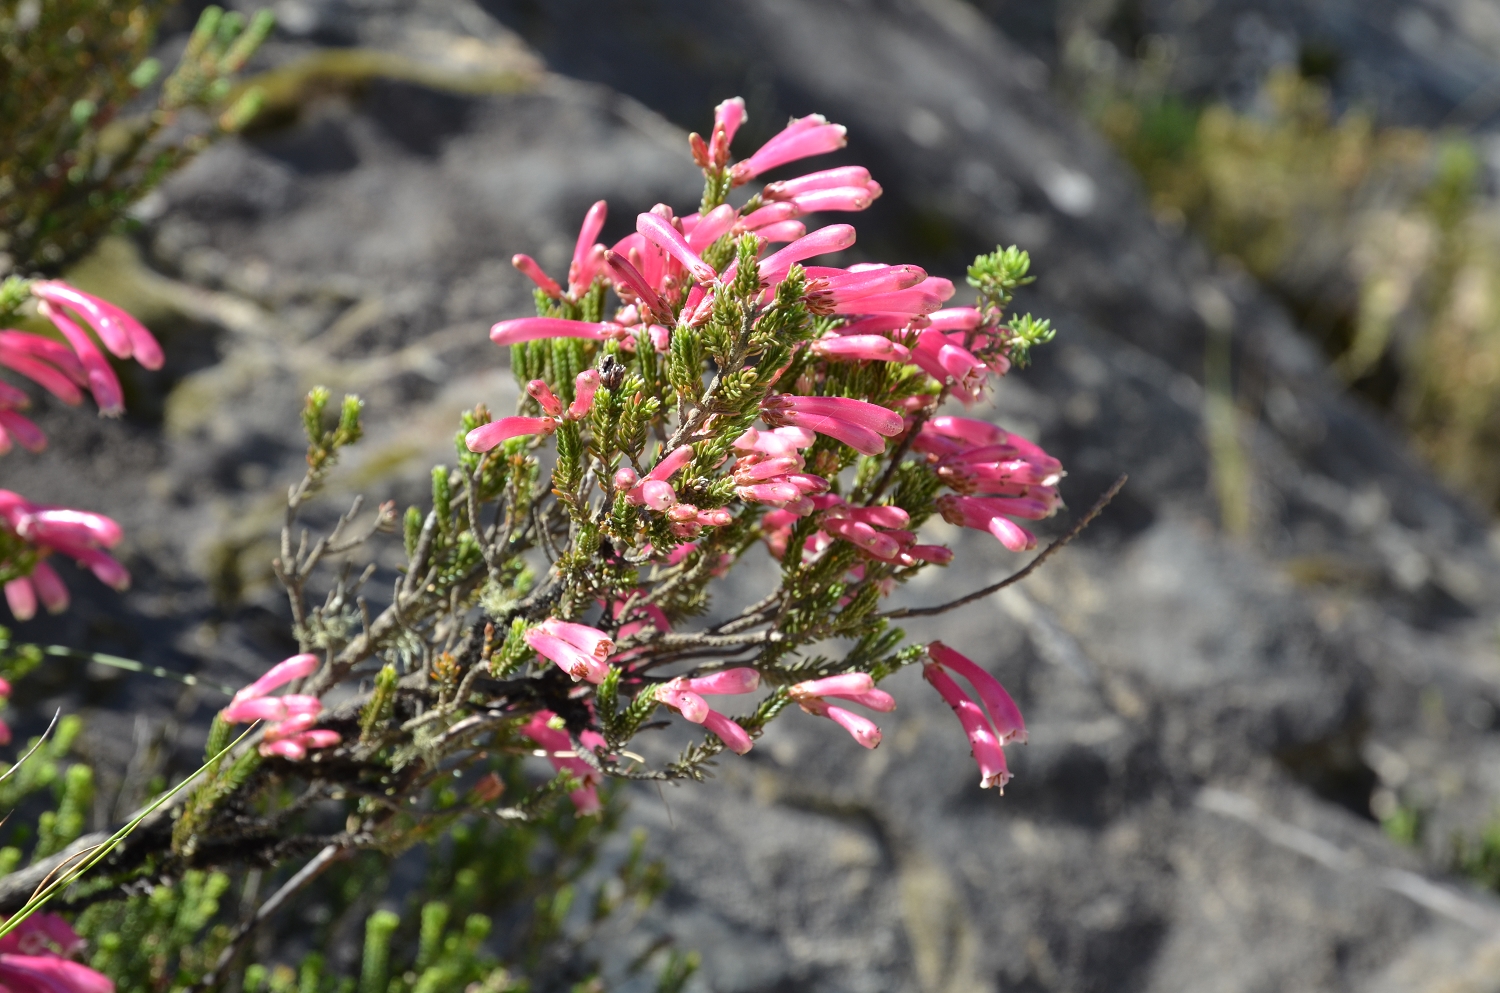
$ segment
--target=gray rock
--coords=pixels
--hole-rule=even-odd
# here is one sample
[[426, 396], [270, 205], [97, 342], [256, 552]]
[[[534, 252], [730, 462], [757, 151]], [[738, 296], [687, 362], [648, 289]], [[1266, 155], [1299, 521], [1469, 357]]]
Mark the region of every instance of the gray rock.
[[[691, 204], [698, 194], [679, 128], [706, 126], [712, 102], [741, 91], [752, 109], [745, 151], [789, 113], [820, 111], [850, 127], [849, 159], [869, 163], [888, 193], [860, 222], [863, 256], [920, 263], [949, 275], [997, 241], [1031, 248], [1040, 280], [1019, 302], [1061, 326], [1060, 339], [999, 389], [997, 419], [1054, 450], [1071, 470], [1063, 491], [1076, 515], [1122, 470], [1132, 482], [1096, 525], [1026, 584], [956, 614], [906, 625], [972, 654], [1013, 688], [1032, 726], [1005, 797], [981, 791], [958, 724], [913, 671], [891, 681], [901, 704], [878, 751], [866, 754], [828, 723], [791, 713], [708, 786], [639, 792], [632, 809], [675, 878], [669, 896], [618, 942], [622, 957], [664, 934], [705, 954], [696, 990], [1493, 990], [1497, 904], [1445, 875], [1449, 831], [1475, 832], [1500, 800], [1495, 760], [1500, 569], [1483, 520], [1432, 481], [1387, 425], [1346, 396], [1276, 304], [1182, 237], [1155, 228], [1126, 169], [1045, 93], [1045, 67], [956, 0], [751, 0], [737, 5], [454, 3], [402, 8], [310, 3], [268, 58], [287, 58], [319, 41], [402, 44], [423, 30], [493, 42], [508, 27], [522, 33], [560, 74], [527, 94], [459, 97], [390, 84], [312, 104], [290, 128], [221, 146], [171, 183], [142, 245], [175, 309], [218, 335], [214, 360], [182, 375], [157, 424], [47, 421], [61, 450], [36, 463], [12, 454], [0, 468], [44, 500], [85, 479], [130, 531], [139, 583], [121, 611], [91, 595], [70, 638], [234, 680], [276, 654], [282, 613], [259, 562], [277, 519], [275, 491], [299, 469], [295, 398], [315, 381], [370, 399], [370, 438], [341, 475], [334, 495], [409, 496], [448, 450], [458, 411], [479, 399], [502, 407], [515, 395], [485, 326], [528, 307], [524, 285], [504, 260], [522, 250], [558, 270], [587, 203], [608, 197], [615, 231], [657, 200]], [[953, 567], [898, 594], [898, 603], [935, 604], [1000, 578], [1020, 563], [983, 534], [932, 529], [961, 553]], [[1370, 813], [1375, 790], [1428, 810], [1428, 847], [1408, 850], [1387, 841]], [[1211, 340], [1231, 343], [1236, 393], [1203, 378]], [[1244, 478], [1224, 508], [1214, 481]]]

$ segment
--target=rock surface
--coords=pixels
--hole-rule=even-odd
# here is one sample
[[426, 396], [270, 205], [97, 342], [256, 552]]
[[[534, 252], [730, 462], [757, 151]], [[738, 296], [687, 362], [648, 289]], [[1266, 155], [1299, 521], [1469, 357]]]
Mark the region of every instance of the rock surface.
[[[282, 3], [284, 31], [265, 59], [282, 62], [321, 45], [371, 44], [439, 60], [505, 50], [519, 33], [554, 72], [523, 93], [475, 97], [387, 81], [309, 101], [295, 121], [208, 153], [153, 203], [132, 284], [181, 358], [170, 397], [154, 417], [98, 425], [48, 413], [53, 453], [7, 456], [2, 478], [44, 500], [85, 479], [128, 531], [137, 587], [123, 602], [91, 594], [71, 621], [21, 630], [236, 682], [286, 647], [264, 562], [278, 518], [276, 492], [300, 470], [296, 399], [315, 381], [369, 400], [370, 438], [341, 474], [335, 495], [414, 496], [427, 467], [447, 456], [458, 411], [479, 399], [503, 408], [515, 390], [484, 330], [494, 319], [526, 312], [527, 291], [505, 260], [523, 250], [558, 270], [588, 202], [610, 199], [612, 232], [657, 200], [691, 204], [698, 192], [679, 128], [703, 128], [712, 102], [739, 91], [751, 105], [746, 150], [790, 113], [822, 112], [850, 128], [848, 160], [868, 163], [888, 193], [860, 222], [862, 256], [919, 263], [953, 277], [975, 252], [1012, 241], [1032, 250], [1039, 282], [1018, 302], [1060, 326], [1059, 340], [1001, 386], [995, 417], [1058, 453], [1070, 470], [1063, 492], [1077, 514], [1123, 470], [1132, 481], [1101, 521], [1034, 578], [980, 606], [906, 627], [971, 653], [1013, 688], [1032, 726], [1005, 797], [981, 791], [957, 723], [913, 671], [892, 680], [900, 703], [879, 750], [866, 754], [829, 724], [793, 713], [708, 786], [640, 792], [631, 810], [671, 869], [674, 886], [626, 943], [639, 950], [663, 934], [704, 953], [694, 990], [1047, 991], [1500, 990], [1500, 904], [1446, 875], [1450, 832], [1475, 833], [1499, 804], [1500, 566], [1483, 520], [1434, 484], [1385, 424], [1347, 398], [1275, 304], [1185, 238], [1155, 228], [1126, 169], [1046, 93], [1046, 67], [957, 0], [753, 0], [731, 5], [431, 0], [422, 4]], [[902, 600], [936, 603], [1001, 577], [1020, 563], [985, 536], [950, 531], [958, 563]], [[1394, 845], [1371, 816], [1371, 801], [1423, 809], [1426, 847]], [[131, 679], [93, 698], [117, 707], [161, 690]], [[1229, 349], [1233, 378], [1204, 378], [1215, 349]], [[94, 741], [102, 753], [115, 729], [101, 713]]]

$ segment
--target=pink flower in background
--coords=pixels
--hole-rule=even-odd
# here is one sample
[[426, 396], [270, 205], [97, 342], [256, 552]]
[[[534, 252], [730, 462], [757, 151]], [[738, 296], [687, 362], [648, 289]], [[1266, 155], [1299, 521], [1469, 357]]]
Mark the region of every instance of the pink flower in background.
[[590, 207], [581, 226], [568, 274], [568, 287], [570, 296], [577, 300], [588, 290], [602, 269], [603, 263], [604, 246], [596, 242], [607, 216], [607, 202], [601, 199]]
[[465, 445], [470, 451], [477, 452], [489, 451], [509, 439], [522, 436], [551, 434], [557, 428], [557, 421], [549, 417], [531, 417], [514, 416], [503, 418], [477, 427], [466, 434]]
[[[68, 556], [92, 571], [99, 580], [121, 591], [129, 586], [129, 575], [125, 568], [105, 550], [118, 544], [122, 537], [120, 526], [109, 518], [91, 512], [34, 504], [12, 491], [0, 490], [0, 526], [46, 554], [54, 552]], [[5, 589], [8, 604], [19, 621], [34, 616], [38, 601], [54, 614], [68, 606], [68, 594], [56, 573], [45, 561], [37, 563], [29, 574], [9, 581]]]
[[656, 701], [679, 711], [684, 718], [693, 723], [702, 724], [729, 748], [739, 754], [744, 754], [751, 750], [753, 743], [748, 734], [734, 721], [711, 709], [703, 698], [706, 695], [737, 695], [755, 691], [759, 685], [759, 673], [751, 668], [743, 667], [724, 671], [703, 677], [674, 679], [656, 688]]
[[776, 167], [796, 160], [837, 150], [846, 144], [846, 130], [843, 126], [829, 123], [820, 115], [815, 114], [792, 120], [785, 129], [769, 140], [748, 159], [734, 164], [730, 171], [734, 185], [740, 185]]
[[567, 337], [602, 340], [615, 325], [554, 318], [535, 317], [501, 321], [493, 326], [490, 333], [491, 340], [498, 345], [510, 345], [534, 340]]
[[[517, 730], [544, 751], [556, 771], [571, 771], [583, 784], [569, 795], [577, 812], [584, 815], [598, 814], [602, 807], [596, 789], [602, 778], [597, 770], [575, 755], [572, 741], [564, 729], [551, 726], [557, 717], [551, 710], [540, 710], [534, 714]], [[606, 745], [605, 739], [595, 732], [586, 730], [579, 735], [580, 743], [587, 748], [600, 748]]]
[[122, 309], [59, 280], [39, 280], [29, 284], [32, 295], [56, 308], [67, 308], [89, 325], [110, 352], [120, 358], [134, 358], [147, 369], [160, 369], [165, 359], [158, 342], [142, 324]]
[[1011, 775], [1007, 767], [1000, 739], [979, 706], [968, 697], [937, 663], [928, 663], [923, 666], [923, 676], [939, 693], [957, 715], [969, 740], [972, 754], [981, 772], [981, 788], [999, 787], [1002, 792]]
[[1026, 743], [1027, 734], [1020, 710], [1003, 686], [996, 678], [964, 655], [938, 641], [928, 645], [928, 654], [933, 661], [963, 677], [974, 687], [985, 707], [993, 727], [1002, 744], [1011, 742]]
[[260, 755], [282, 757], [293, 761], [304, 759], [308, 750], [331, 747], [343, 740], [338, 732], [314, 727], [322, 710], [322, 703], [316, 696], [293, 694], [276, 697], [269, 694], [287, 684], [310, 675], [317, 670], [321, 660], [314, 654], [300, 654], [281, 661], [252, 683], [238, 691], [220, 715], [228, 723], [272, 722], [265, 730], [259, 748]]
[[678, 262], [695, 281], [702, 283], [712, 282], [717, 276], [716, 271], [698, 255], [674, 226], [657, 213], [639, 213], [637, 220], [637, 231]]
[[11, 993], [114, 993], [115, 986], [106, 976], [70, 959], [84, 950], [85, 942], [59, 915], [37, 912], [23, 921], [0, 941], [0, 988]]

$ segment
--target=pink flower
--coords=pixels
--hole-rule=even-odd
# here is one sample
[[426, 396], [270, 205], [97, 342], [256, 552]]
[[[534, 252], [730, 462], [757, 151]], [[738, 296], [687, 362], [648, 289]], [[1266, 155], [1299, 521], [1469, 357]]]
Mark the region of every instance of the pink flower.
[[114, 993], [115, 986], [106, 976], [68, 958], [83, 951], [86, 944], [60, 916], [37, 912], [23, 921], [0, 941], [0, 988], [13, 993]]
[[878, 183], [870, 183], [864, 186], [831, 188], [805, 192], [792, 197], [790, 202], [795, 203], [802, 212], [807, 213], [830, 211], [848, 212], [865, 210], [884, 192]]
[[54, 308], [44, 300], [38, 306], [39, 313], [48, 318], [71, 345], [80, 364], [84, 369], [88, 386], [103, 415], [118, 416], [123, 413], [123, 390], [112, 368], [87, 333], [64, 314], [60, 308]]
[[40, 452], [46, 448], [45, 436], [35, 423], [11, 410], [0, 407], [0, 454], [10, 451], [12, 439], [26, 449], [33, 452]]
[[76, 354], [66, 346], [51, 339], [15, 330], [0, 331], [0, 364], [34, 381], [71, 406], [83, 402], [79, 386], [88, 386], [88, 375]]
[[591, 206], [582, 223], [568, 275], [569, 293], [575, 300], [588, 290], [603, 264], [603, 246], [595, 244], [607, 216], [607, 202], [601, 199]]
[[700, 677], [688, 678], [681, 681], [681, 685], [690, 691], [703, 695], [736, 695], [754, 692], [759, 688], [760, 674], [756, 669], [748, 667], [738, 667]]
[[910, 360], [910, 352], [906, 347], [879, 335], [830, 336], [812, 343], [810, 349], [813, 354], [822, 357], [848, 361], [893, 361], [904, 362]]
[[737, 451], [748, 452], [758, 452], [771, 456], [783, 456], [795, 454], [802, 449], [811, 446], [816, 439], [814, 432], [803, 428], [791, 427], [783, 427], [764, 432], [751, 426], [732, 445]]
[[882, 736], [879, 728], [870, 720], [843, 708], [829, 704], [825, 698], [846, 699], [884, 713], [895, 710], [895, 700], [888, 694], [875, 688], [872, 677], [868, 673], [854, 672], [797, 683], [787, 691], [805, 712], [818, 716], [827, 717], [845, 729], [864, 747], [872, 749], [879, 745]]
[[543, 271], [538, 263], [527, 254], [515, 254], [512, 259], [512, 265], [528, 277], [548, 296], [554, 299], [561, 299], [563, 295], [563, 289]]
[[[556, 771], [571, 771], [583, 784], [569, 795], [577, 812], [583, 815], [597, 814], [602, 808], [596, 789], [602, 778], [597, 770], [575, 755], [572, 742], [566, 731], [551, 726], [557, 715], [546, 709], [533, 714], [526, 723], [519, 727], [518, 731], [548, 753], [547, 757]], [[587, 748], [605, 747], [605, 740], [596, 732], [585, 730], [579, 736], [580, 744]]]
[[1052, 511], [1039, 501], [1002, 498], [991, 498], [956, 496], [951, 494], [940, 497], [937, 502], [938, 511], [948, 522], [959, 526], [988, 531], [1010, 551], [1021, 552], [1035, 549], [1038, 540], [1031, 532], [1012, 521], [1006, 515], [1038, 520]]
[[234, 702], [265, 696], [289, 682], [304, 678], [316, 671], [320, 663], [318, 656], [309, 652], [285, 658], [252, 683], [240, 690], [234, 697]]
[[682, 235], [672, 224], [656, 213], [640, 213], [637, 219], [637, 231], [679, 262], [696, 282], [709, 283], [717, 278], [717, 273], [689, 245]]
[[781, 132], [769, 140], [747, 160], [735, 164], [730, 172], [734, 185], [740, 185], [778, 166], [800, 159], [837, 150], [846, 144], [846, 130], [843, 126], [829, 123], [820, 115], [813, 114], [793, 121]]
[[671, 310], [661, 298], [654, 285], [655, 281], [650, 279], [622, 254], [612, 250], [605, 253], [605, 265], [614, 281], [617, 292], [625, 291], [624, 295], [633, 294], [654, 320], [665, 325], [674, 324], [674, 316]]
[[997, 786], [1002, 792], [1011, 775], [1008, 770], [1001, 745], [1001, 739], [982, 711], [946, 673], [940, 664], [928, 663], [923, 666], [923, 676], [939, 693], [957, 715], [971, 744], [971, 751], [981, 772], [981, 788]]
[[554, 418], [560, 417], [564, 410], [562, 402], [558, 399], [544, 380], [540, 379], [534, 379], [527, 384], [526, 393], [534, 399], [546, 414]]
[[533, 417], [511, 416], [477, 427], [466, 434], [464, 443], [472, 453], [489, 451], [510, 438], [536, 434], [547, 435], [556, 430], [557, 422], [549, 417]]
[[929, 327], [920, 332], [916, 346], [912, 351], [912, 361], [940, 383], [952, 385], [956, 394], [964, 403], [971, 403], [978, 399], [990, 371], [989, 366], [955, 341], [958, 335], [950, 336]]
[[729, 749], [737, 754], [744, 755], [752, 749], [753, 742], [749, 735], [735, 722], [717, 711], [709, 710], [703, 722], [705, 728], [718, 737]]
[[164, 357], [159, 345], [149, 331], [130, 315], [118, 307], [59, 280], [38, 280], [29, 285], [31, 294], [55, 307], [66, 307], [82, 318], [96, 333], [108, 349], [119, 358], [135, 357], [141, 365], [149, 369], [161, 369]]
[[744, 101], [739, 97], [733, 97], [725, 100], [716, 106], [714, 130], [715, 134], [722, 133], [726, 144], [732, 141], [739, 128], [747, 118]]
[[767, 243], [777, 244], [797, 241], [806, 235], [806, 227], [801, 221], [790, 220], [766, 225], [756, 231], [757, 236]]
[[870, 174], [866, 168], [859, 166], [848, 166], [825, 170], [790, 179], [767, 184], [762, 193], [763, 199], [768, 201], [789, 200], [800, 195], [820, 190], [850, 187], [865, 187], [872, 182]]
[[983, 319], [981, 312], [975, 307], [958, 307], [939, 310], [928, 315], [930, 322], [929, 326], [942, 331], [962, 330], [971, 331], [978, 328]]
[[319, 666], [317, 655], [301, 654], [283, 660], [255, 681], [237, 692], [220, 716], [228, 723], [272, 721], [263, 734], [258, 752], [264, 756], [279, 756], [293, 761], [304, 759], [309, 749], [324, 748], [338, 744], [342, 739], [340, 733], [326, 729], [313, 729], [322, 710], [321, 701], [316, 697], [299, 693], [273, 698], [270, 693], [288, 683], [312, 674]]
[[492, 328], [490, 334], [492, 341], [498, 345], [511, 345], [534, 340], [565, 337], [601, 340], [617, 325], [552, 318], [533, 317], [498, 322]]
[[[699, 220], [686, 232], [686, 242], [696, 252], [700, 252], [713, 244], [734, 227], [738, 216], [733, 207], [728, 204], [721, 204]], [[684, 219], [685, 228], [688, 219]]]
[[885, 451], [885, 439], [899, 435], [905, 427], [900, 416], [884, 407], [851, 398], [799, 396], [780, 394], [766, 398], [761, 407], [762, 419], [774, 426], [786, 425], [803, 427], [834, 438], [867, 455], [878, 455]]
[[[760, 262], [759, 269], [762, 284], [773, 286], [785, 278], [791, 266], [806, 259], [847, 249], [855, 243], [856, 233], [852, 226], [845, 224], [834, 224], [820, 229], [798, 239]], [[724, 278], [726, 284], [732, 277], [727, 271]]]
[[576, 376], [574, 385], [575, 399], [569, 407], [566, 416], [573, 420], [579, 420], [586, 416], [592, 408], [595, 396], [601, 384], [601, 374], [596, 370], [591, 369], [581, 372]]
[[584, 680], [596, 684], [602, 681], [608, 670], [607, 658], [613, 651], [613, 641], [603, 632], [588, 626], [550, 619], [527, 631], [524, 636], [529, 646], [540, 655], [556, 664], [576, 680]]
[[939, 641], [928, 645], [928, 654], [933, 661], [963, 676], [975, 689], [984, 705], [997, 736], [1002, 743], [1027, 742], [1027, 734], [1020, 710], [1003, 686], [996, 678], [965, 656]]
[[[124, 567], [104, 550], [117, 544], [122, 539], [122, 531], [114, 520], [91, 512], [34, 504], [12, 491], [0, 490], [0, 525], [45, 552], [57, 552], [68, 556], [92, 571], [99, 580], [117, 589], [128, 588], [130, 577]], [[31, 574], [7, 585], [7, 599], [13, 610], [29, 611], [28, 616], [15, 615], [24, 621], [34, 614], [37, 598], [53, 612], [65, 609], [68, 602], [67, 594], [55, 572], [39, 562]]]

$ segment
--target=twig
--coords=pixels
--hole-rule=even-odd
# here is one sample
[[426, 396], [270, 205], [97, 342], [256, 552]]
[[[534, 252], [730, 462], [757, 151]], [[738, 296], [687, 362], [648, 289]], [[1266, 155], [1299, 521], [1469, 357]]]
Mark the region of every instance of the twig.
[[230, 965], [245, 941], [257, 927], [278, 910], [290, 898], [309, 884], [336, 861], [349, 853], [352, 849], [338, 844], [328, 844], [260, 906], [253, 917], [240, 924], [210, 971], [190, 989], [197, 990], [209, 990], [217, 984], [220, 973]]
[[996, 583], [965, 596], [947, 603], [925, 608], [900, 608], [877, 616], [888, 619], [937, 615], [962, 606], [985, 597], [1026, 578], [1050, 557], [1074, 539], [1095, 519], [1120, 491], [1128, 480], [1128, 474], [1122, 474], [1100, 497], [1086, 514], [1062, 536], [1054, 541], [1025, 567]]

